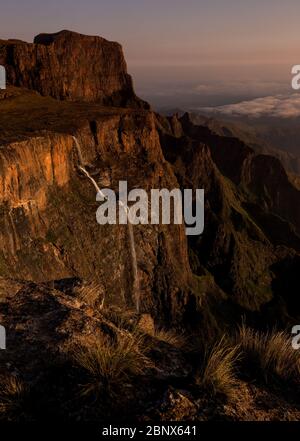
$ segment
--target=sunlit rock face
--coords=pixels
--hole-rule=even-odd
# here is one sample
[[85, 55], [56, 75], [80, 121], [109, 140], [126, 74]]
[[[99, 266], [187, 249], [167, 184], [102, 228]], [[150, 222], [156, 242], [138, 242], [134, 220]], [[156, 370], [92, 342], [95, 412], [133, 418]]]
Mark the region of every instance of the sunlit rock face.
[[[134, 307], [132, 263], [127, 225], [99, 225], [96, 220], [96, 214], [99, 204], [96, 200], [95, 188], [82, 172], [73, 136], [77, 137], [81, 147], [84, 164], [100, 187], [108, 187], [117, 191], [121, 180], [128, 181], [128, 192], [133, 188], [142, 188], [149, 192], [153, 188], [177, 188], [178, 183], [170, 166], [163, 156], [153, 113], [147, 110], [121, 109], [110, 109], [88, 104], [57, 101], [51, 98], [44, 98], [35, 93], [9, 88], [6, 92], [10, 98], [3, 98], [0, 119], [0, 126], [7, 131], [0, 136], [0, 276], [25, 279], [38, 282], [73, 277], [95, 281], [105, 293], [107, 303], [125, 304]], [[184, 225], [138, 225], [133, 227], [136, 249], [141, 306], [142, 310], [150, 312], [162, 321], [180, 322], [191, 302], [196, 306], [196, 300], [192, 292], [193, 278], [189, 265]]]
[[16, 40], [0, 41], [0, 64], [6, 67], [8, 84], [32, 89], [45, 96], [51, 96], [57, 99], [76, 101], [96, 102], [104, 105], [138, 107], [149, 107], [143, 101], [136, 97], [133, 88], [132, 80], [128, 73], [121, 45], [117, 43], [108, 41], [103, 38], [84, 35], [68, 31], [62, 31], [55, 34], [41, 34], [35, 37], [33, 44]]

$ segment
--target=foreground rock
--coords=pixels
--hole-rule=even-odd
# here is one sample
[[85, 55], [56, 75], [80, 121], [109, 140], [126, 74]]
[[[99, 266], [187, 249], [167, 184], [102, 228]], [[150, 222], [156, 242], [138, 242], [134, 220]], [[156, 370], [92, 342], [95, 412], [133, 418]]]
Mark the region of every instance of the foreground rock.
[[[0, 323], [6, 326], [7, 334], [7, 350], [1, 351], [0, 366], [0, 420], [25, 421], [57, 420], [72, 421], [104, 421], [117, 415], [120, 422], [133, 418], [143, 421], [226, 420], [297, 420], [300, 416], [299, 397], [297, 402], [296, 390], [286, 387], [277, 389], [239, 380], [233, 399], [229, 403], [223, 396], [213, 396], [197, 386], [195, 380], [196, 366], [203, 357], [201, 352], [189, 353], [187, 346], [179, 345], [173, 334], [149, 334], [136, 327], [141, 321], [134, 311], [107, 308], [101, 309], [100, 304], [91, 305], [82, 299], [84, 283], [78, 279], [59, 280], [46, 285], [0, 278]], [[101, 372], [95, 371], [96, 389], [88, 394], [84, 393], [84, 384], [92, 384], [86, 368], [74, 356], [78, 347], [89, 348], [91, 344], [108, 340], [114, 342], [122, 334], [138, 339], [143, 338], [148, 362], [136, 375], [126, 376], [116, 383], [113, 390], [100, 382]]]

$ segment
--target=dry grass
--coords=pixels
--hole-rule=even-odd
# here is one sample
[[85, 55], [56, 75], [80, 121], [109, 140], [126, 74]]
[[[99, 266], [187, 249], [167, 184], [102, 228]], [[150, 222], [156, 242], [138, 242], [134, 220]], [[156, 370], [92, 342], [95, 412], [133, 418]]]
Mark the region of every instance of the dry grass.
[[27, 389], [24, 385], [22, 381], [16, 377], [12, 376], [8, 376], [4, 378], [1, 378], [0, 391], [0, 418], [11, 419], [22, 410], [24, 399], [27, 393]]
[[203, 364], [200, 370], [200, 374], [197, 379], [197, 384], [208, 391], [212, 396], [223, 395], [229, 400], [234, 398], [238, 382], [235, 374], [240, 355], [238, 346], [229, 346], [223, 337], [218, 343], [213, 346], [211, 350], [207, 352], [204, 358]]
[[136, 328], [136, 321], [135, 312], [134, 312], [130, 310], [121, 310], [110, 307], [106, 307], [108, 308], [103, 309], [102, 314], [104, 318], [112, 323], [118, 328], [121, 330], [125, 330], [132, 331], [135, 336], [139, 332]]
[[134, 376], [143, 375], [152, 364], [146, 355], [147, 348], [141, 335], [124, 331], [117, 335], [116, 340], [112, 342], [109, 338], [96, 339], [86, 346], [82, 345], [78, 346], [73, 353], [73, 357], [78, 364], [87, 371], [89, 378], [88, 383], [83, 386], [83, 394], [93, 394], [97, 397], [103, 392], [112, 395]]
[[188, 339], [186, 335], [182, 333], [179, 333], [173, 330], [159, 329], [161, 330], [155, 330], [153, 337], [168, 344], [177, 348], [177, 349], [186, 350], [188, 349]]
[[100, 304], [100, 307], [103, 307], [105, 295], [103, 288], [99, 283], [95, 282], [87, 282], [85, 283], [84, 283], [76, 289], [76, 294], [80, 300], [81, 300], [87, 304], [92, 307], [94, 307], [98, 304]]
[[286, 381], [300, 382], [300, 353], [292, 347], [291, 337], [284, 332], [271, 331], [265, 334], [242, 325], [239, 329], [236, 339], [240, 347], [244, 357], [244, 363], [245, 367], [256, 371], [256, 373], [263, 377], [265, 381], [272, 380], [276, 377]]

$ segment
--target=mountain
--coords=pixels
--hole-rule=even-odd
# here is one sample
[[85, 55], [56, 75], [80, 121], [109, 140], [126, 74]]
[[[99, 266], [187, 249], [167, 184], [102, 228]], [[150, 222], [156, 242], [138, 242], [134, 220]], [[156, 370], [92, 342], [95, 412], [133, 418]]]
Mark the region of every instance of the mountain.
[[[36, 37], [34, 44], [12, 41], [0, 42], [0, 62], [7, 67], [9, 87], [0, 93], [0, 322], [7, 330], [7, 348], [1, 362], [0, 418], [39, 419], [44, 416], [75, 420], [105, 419], [117, 413], [137, 418], [182, 419], [192, 413], [195, 419], [248, 419], [261, 417], [256, 397], [264, 395], [266, 402], [265, 419], [274, 419], [274, 402], [284, 410], [276, 415], [278, 419], [298, 418], [299, 412], [299, 360], [289, 341], [290, 328], [299, 322], [298, 273], [300, 269], [300, 193], [277, 158], [261, 153], [230, 133], [217, 133], [205, 124], [196, 124], [189, 114], [166, 117], [158, 114], [136, 97], [126, 69], [120, 46], [98, 37], [88, 37], [66, 31]], [[95, 218], [97, 207], [95, 185], [117, 190], [119, 181], [126, 179], [129, 189], [205, 189], [205, 227], [202, 235], [187, 238], [183, 225], [120, 225], [98, 225]], [[264, 361], [272, 341], [279, 342], [275, 350], [271, 345], [272, 363]], [[240, 407], [237, 415], [234, 409], [241, 402], [251, 402], [244, 413]], [[222, 368], [236, 379], [219, 377]], [[13, 397], [15, 389], [21, 389], [17, 403]], [[252, 338], [256, 343], [254, 354], [251, 348]], [[87, 389], [80, 393], [83, 383]]]
[[250, 146], [259, 153], [263, 153], [277, 157], [282, 163], [289, 173], [299, 175], [300, 171], [299, 136], [299, 118], [292, 117], [290, 118], [269, 118], [256, 116], [255, 118], [239, 116], [226, 116], [221, 114], [213, 115], [203, 115], [197, 112], [191, 112], [191, 117], [196, 124], [207, 126], [216, 133], [223, 136], [232, 136], [240, 139]]
[[95, 102], [106, 105], [147, 107], [146, 103], [137, 98], [133, 90], [132, 80], [128, 73], [121, 46], [117, 43], [108, 41], [103, 38], [83, 35], [65, 30], [54, 34], [41, 34], [35, 37], [33, 44], [14, 40], [0, 41], [0, 64], [6, 67], [8, 82], [12, 85], [35, 90], [42, 95], [70, 101], [78, 101]]
[[205, 188], [206, 194], [206, 227], [204, 233], [190, 244], [190, 252], [196, 255], [196, 261], [212, 273], [219, 286], [241, 306], [254, 310], [260, 310], [262, 306], [272, 305], [283, 298], [292, 298], [296, 301], [297, 295], [290, 292], [291, 286], [279, 293], [274, 289], [282, 275], [275, 274], [274, 269], [282, 267], [283, 262], [299, 252], [300, 214], [299, 209], [299, 192], [291, 183], [287, 174], [278, 159], [267, 155], [258, 154], [251, 148], [237, 138], [217, 135], [207, 127], [194, 125], [189, 114], [185, 114], [178, 121], [177, 116], [162, 122], [162, 144], [165, 157], [173, 164], [175, 173], [182, 187]]

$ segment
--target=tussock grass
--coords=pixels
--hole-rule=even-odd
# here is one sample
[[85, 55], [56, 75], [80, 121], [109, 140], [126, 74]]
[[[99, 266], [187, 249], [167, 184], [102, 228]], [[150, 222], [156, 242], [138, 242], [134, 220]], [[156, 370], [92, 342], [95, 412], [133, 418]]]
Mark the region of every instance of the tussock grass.
[[153, 337], [170, 345], [182, 350], [188, 350], [189, 346], [188, 342], [188, 338], [185, 334], [177, 332], [178, 331], [163, 329], [159, 329], [154, 331]]
[[112, 323], [118, 328], [121, 330], [125, 330], [132, 331], [135, 336], [138, 332], [138, 331], [136, 327], [136, 321], [135, 312], [134, 312], [130, 310], [120, 310], [109, 307], [103, 309], [102, 314], [104, 318]]
[[14, 419], [16, 415], [20, 414], [24, 410], [23, 407], [26, 395], [27, 395], [28, 391], [24, 384], [21, 380], [14, 376], [8, 376], [1, 378], [0, 391], [0, 419]]
[[88, 372], [89, 381], [83, 386], [82, 393], [84, 395], [94, 394], [97, 397], [104, 392], [111, 396], [133, 377], [143, 375], [151, 365], [150, 359], [146, 356], [147, 348], [141, 335], [124, 331], [117, 335], [116, 339], [112, 342], [109, 338], [95, 339], [87, 345], [79, 345], [73, 352], [73, 357], [78, 364]]
[[94, 307], [98, 304], [100, 304], [101, 309], [102, 308], [104, 304], [105, 294], [103, 288], [99, 283], [95, 282], [85, 282], [80, 286], [76, 288], [76, 294], [80, 300], [81, 300], [87, 304], [92, 307]]
[[231, 346], [227, 344], [225, 338], [222, 338], [219, 342], [212, 346], [210, 350], [206, 351], [200, 371], [197, 377], [196, 382], [200, 387], [204, 389], [212, 396], [224, 395], [229, 400], [233, 399], [235, 395], [238, 382], [236, 375], [236, 371], [239, 359], [240, 359], [239, 346]]
[[300, 383], [300, 353], [292, 347], [292, 341], [290, 336], [284, 332], [272, 331], [263, 333], [242, 325], [237, 332], [236, 340], [240, 347], [244, 358], [244, 369], [249, 369], [261, 377], [267, 382], [276, 378], [287, 381]]

